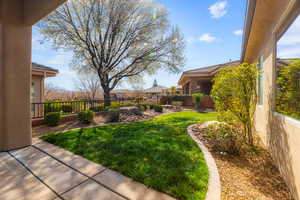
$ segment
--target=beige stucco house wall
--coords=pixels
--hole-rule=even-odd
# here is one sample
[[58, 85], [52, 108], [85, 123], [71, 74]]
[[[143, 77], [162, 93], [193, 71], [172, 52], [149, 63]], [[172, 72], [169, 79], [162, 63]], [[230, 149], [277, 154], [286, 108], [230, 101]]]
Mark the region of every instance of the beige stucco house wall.
[[263, 90], [262, 103], [257, 106], [255, 117], [255, 128], [262, 141], [270, 151], [283, 177], [287, 183], [294, 198], [300, 200], [300, 122], [296, 120], [280, 114], [275, 111], [275, 92], [276, 86], [275, 82], [276, 74], [276, 44], [279, 39], [299, 14], [300, 12], [300, 0], [248, 0], [247, 15], [245, 23], [244, 37], [243, 44], [242, 61], [252, 63], [261, 60], [263, 72], [262, 71], [263, 81]]
[[30, 104], [31, 100], [31, 55], [32, 25], [36, 23], [41, 19], [54, 10], [67, 0], [1, 0], [0, 3], [0, 151], [5, 151], [31, 145], [32, 141], [31, 132], [31, 108]]
[[31, 88], [31, 102], [34, 103], [38, 103], [43, 102], [45, 101], [44, 96], [44, 89], [45, 85], [44, 84], [45, 78], [52, 77], [56, 76], [58, 74], [58, 70], [42, 65], [34, 63], [32, 63], [32, 69]]

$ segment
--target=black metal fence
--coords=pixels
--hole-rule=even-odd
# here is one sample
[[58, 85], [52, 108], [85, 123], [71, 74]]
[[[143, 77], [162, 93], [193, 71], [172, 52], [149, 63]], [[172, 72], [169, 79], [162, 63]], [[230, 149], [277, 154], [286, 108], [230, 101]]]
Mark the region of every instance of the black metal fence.
[[[61, 113], [66, 115], [79, 113], [81, 111], [90, 109], [91, 107], [95, 107], [99, 106], [105, 102], [102, 100], [78, 100], [76, 101], [61, 101], [45, 102], [31, 103], [31, 111], [32, 117], [33, 119], [38, 118], [42, 118], [44, 117], [46, 113], [53, 112], [61, 112]], [[143, 103], [147, 100], [144, 99], [136, 98], [111, 98], [111, 101], [117, 103], [121, 104], [123, 103], [130, 102], [138, 104]]]
[[32, 115], [32, 118], [42, 118], [44, 117], [46, 113], [53, 112], [62, 112], [63, 114], [67, 114], [78, 113], [83, 110], [87, 110], [93, 107], [99, 106], [99, 104], [103, 103], [103, 100], [98, 100], [88, 101], [82, 100], [84, 101], [73, 101], [59, 102], [61, 101], [54, 102], [34, 103], [30, 104], [32, 105], [31, 111]]

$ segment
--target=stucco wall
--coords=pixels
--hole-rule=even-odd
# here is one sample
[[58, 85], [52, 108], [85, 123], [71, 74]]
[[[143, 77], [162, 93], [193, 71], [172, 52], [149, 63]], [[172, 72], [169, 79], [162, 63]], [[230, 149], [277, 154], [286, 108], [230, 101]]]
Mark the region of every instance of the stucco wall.
[[43, 83], [44, 85], [43, 80], [43, 76], [32, 75], [32, 81], [33, 87], [31, 89], [35, 91], [31, 91], [32, 95], [34, 92], [34, 96], [33, 94], [31, 101], [33, 103], [43, 102], [43, 90], [44, 88]]
[[[263, 96], [263, 104], [257, 106], [255, 117], [255, 128], [262, 141], [269, 150], [282, 175], [289, 187], [291, 192], [295, 199], [300, 199], [299, 194], [300, 196], [300, 122], [298, 121], [282, 115], [276, 112], [275, 107], [275, 80], [276, 68], [275, 64], [276, 58], [276, 54], [277, 32], [276, 27], [289, 27], [286, 25], [276, 24], [271, 28], [274, 28], [272, 32], [266, 40], [261, 44], [261, 48], [259, 48], [249, 56], [255, 58], [247, 61], [250, 62], [257, 62], [260, 56], [263, 56]], [[278, 22], [283, 21], [278, 19], [273, 20]], [[286, 21], [285, 21], [285, 23], [291, 23]]]

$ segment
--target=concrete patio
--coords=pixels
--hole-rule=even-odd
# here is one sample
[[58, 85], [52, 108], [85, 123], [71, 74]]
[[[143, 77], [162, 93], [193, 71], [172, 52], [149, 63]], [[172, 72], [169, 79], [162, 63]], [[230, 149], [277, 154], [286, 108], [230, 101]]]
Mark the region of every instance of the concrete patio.
[[121, 200], [125, 199], [136, 200], [174, 200], [174, 198], [162, 193], [153, 190], [140, 183], [134, 181], [114, 171], [80, 157], [53, 145], [37, 139], [32, 146], [12, 151], [0, 153], [0, 199], [3, 200], [33, 200], [37, 199], [50, 200], [54, 199], [77, 200]]

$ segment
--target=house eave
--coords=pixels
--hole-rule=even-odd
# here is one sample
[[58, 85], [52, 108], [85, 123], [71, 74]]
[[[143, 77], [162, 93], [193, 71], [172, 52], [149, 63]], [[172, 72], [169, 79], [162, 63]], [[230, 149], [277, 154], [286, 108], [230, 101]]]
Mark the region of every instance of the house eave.
[[244, 27], [243, 36], [241, 56], [241, 62], [244, 62], [246, 50], [248, 43], [249, 38], [252, 24], [255, 11], [256, 5], [256, 1], [258, 0], [248, 0], [247, 3], [246, 13], [245, 16]]

